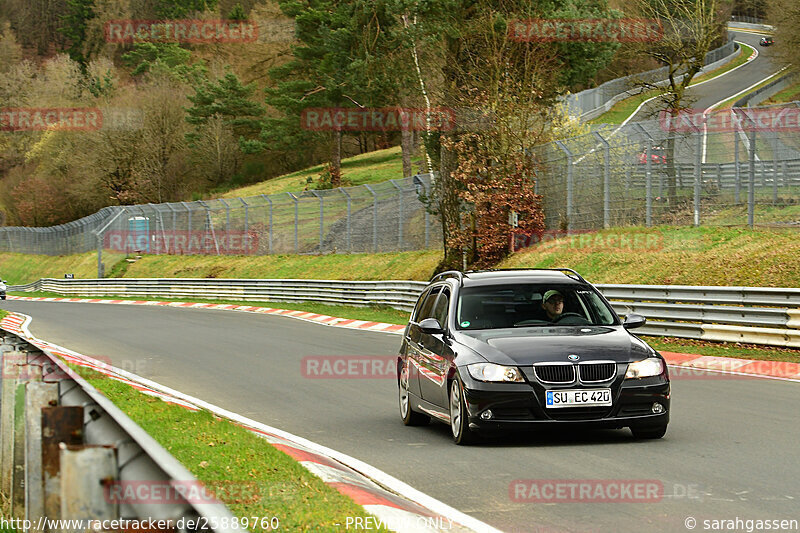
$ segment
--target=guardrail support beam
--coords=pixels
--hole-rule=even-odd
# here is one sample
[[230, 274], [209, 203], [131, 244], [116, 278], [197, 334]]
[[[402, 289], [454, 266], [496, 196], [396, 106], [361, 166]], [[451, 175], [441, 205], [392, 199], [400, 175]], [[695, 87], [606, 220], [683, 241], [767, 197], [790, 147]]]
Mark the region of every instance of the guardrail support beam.
[[[119, 518], [119, 505], [108, 500], [105, 483], [118, 480], [118, 472], [115, 448], [109, 446], [87, 445], [72, 446], [61, 443], [59, 449], [61, 468], [61, 517], [79, 520], [111, 520]], [[62, 533], [83, 533], [83, 529], [62, 529]]]
[[43, 407], [58, 405], [58, 385], [54, 383], [32, 382], [26, 385], [26, 411], [25, 474], [25, 514], [26, 518], [33, 521], [41, 517], [46, 516], [44, 510], [44, 495], [42, 457], [42, 436], [41, 411]]

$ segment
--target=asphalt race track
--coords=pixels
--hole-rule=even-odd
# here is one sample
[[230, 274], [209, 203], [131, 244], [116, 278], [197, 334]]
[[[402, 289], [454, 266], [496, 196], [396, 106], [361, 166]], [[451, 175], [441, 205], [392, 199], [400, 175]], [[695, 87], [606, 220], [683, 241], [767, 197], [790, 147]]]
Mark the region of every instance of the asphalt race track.
[[[732, 96], [778, 71], [783, 65], [772, 59], [773, 48], [758, 46], [761, 35], [757, 34], [731, 30], [737, 41], [743, 42], [754, 48], [759, 52], [759, 57], [735, 71], [693, 88], [688, 89], [686, 106], [702, 111], [722, 100], [726, 100]], [[637, 121], [652, 120], [658, 117], [658, 103], [654, 101], [643, 106], [631, 121]]]
[[[108, 356], [115, 365], [243, 415], [300, 435], [365, 461], [460, 510], [508, 532], [589, 531], [607, 533], [619, 531], [686, 531], [687, 516], [697, 520], [696, 531], [704, 531], [703, 520], [800, 520], [800, 463], [797, 454], [800, 437], [800, 383], [756, 378], [734, 378], [720, 374], [703, 374], [673, 381], [673, 413], [667, 437], [657, 441], [633, 441], [628, 430], [510, 435], [465, 448], [452, 444], [447, 426], [437, 424], [421, 428], [405, 428], [399, 419], [395, 381], [390, 378], [358, 379], [309, 379], [301, 373], [301, 359], [306, 356], [396, 355], [400, 338], [394, 335], [329, 327], [284, 317], [218, 311], [114, 305], [5, 301], [2, 308], [34, 316], [30, 329], [35, 336], [92, 356]], [[649, 502], [624, 503], [572, 502], [524, 503], [512, 499], [514, 480], [563, 480], [648, 480], [663, 487], [663, 494]]]

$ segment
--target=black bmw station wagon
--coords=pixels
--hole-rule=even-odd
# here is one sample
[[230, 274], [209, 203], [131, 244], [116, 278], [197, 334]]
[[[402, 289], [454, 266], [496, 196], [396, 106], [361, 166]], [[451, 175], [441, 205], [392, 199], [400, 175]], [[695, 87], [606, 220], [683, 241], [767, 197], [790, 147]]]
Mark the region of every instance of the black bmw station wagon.
[[398, 382], [400, 413], [405, 425], [421, 425], [434, 418], [450, 425], [455, 443], [469, 443], [477, 433], [505, 429], [531, 429], [538, 426], [578, 424], [598, 428], [630, 428], [635, 438], [662, 438], [669, 422], [670, 386], [666, 363], [659, 353], [628, 331], [645, 323], [644, 317], [631, 313], [622, 322], [602, 294], [572, 269], [533, 269], [527, 270], [448, 271], [434, 277], [420, 296], [405, 330], [398, 361]]

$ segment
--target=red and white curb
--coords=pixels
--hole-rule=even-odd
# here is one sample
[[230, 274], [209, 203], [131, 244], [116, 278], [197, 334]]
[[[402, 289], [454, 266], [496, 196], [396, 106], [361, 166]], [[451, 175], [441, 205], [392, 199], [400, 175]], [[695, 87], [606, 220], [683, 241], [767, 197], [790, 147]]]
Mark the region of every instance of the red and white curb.
[[661, 352], [668, 365], [676, 368], [677, 372], [673, 377], [681, 379], [686, 371], [697, 370], [728, 374], [738, 377], [749, 377], [766, 378], [790, 381], [800, 382], [800, 363], [721, 357], [669, 352]]
[[[16, 313], [5, 316], [0, 322], [0, 328], [23, 337], [37, 347], [46, 349], [67, 361], [102, 373], [111, 378], [128, 384], [143, 393], [192, 410], [204, 409], [220, 417], [225, 418], [257, 434], [274, 446], [296, 460], [312, 473], [362, 507], [375, 518], [373, 522], [363, 523], [360, 528], [354, 523], [350, 524], [354, 529], [377, 529], [382, 526], [387, 529], [403, 533], [475, 532], [480, 533], [500, 533], [500, 531], [421, 492], [401, 481], [359, 460], [290, 433], [260, 423], [165, 386], [65, 348], [33, 337], [27, 329], [32, 317]], [[366, 323], [351, 327], [371, 329]], [[45, 299], [55, 301], [77, 301], [74, 299]], [[348, 524], [340, 524], [343, 529], [348, 529]]]
[[[330, 326], [397, 334], [402, 334], [406, 326], [401, 325], [341, 318], [301, 311], [241, 305], [140, 300], [96, 299], [57, 297], [56, 298], [8, 296], [8, 300], [29, 301], [88, 303], [163, 306], [200, 309], [227, 310], [284, 316]], [[691, 369], [793, 381], [800, 381], [800, 364], [788, 362], [732, 358], [670, 352], [660, 352], [669, 366]]]
[[33, 297], [13, 296], [9, 295], [7, 300], [26, 301], [86, 303], [163, 306], [198, 309], [229, 310], [273, 315], [286, 316], [331, 326], [401, 334], [405, 326], [380, 322], [357, 320], [335, 317], [302, 311], [243, 305], [163, 301], [141, 300], [95, 299], [59, 297]]

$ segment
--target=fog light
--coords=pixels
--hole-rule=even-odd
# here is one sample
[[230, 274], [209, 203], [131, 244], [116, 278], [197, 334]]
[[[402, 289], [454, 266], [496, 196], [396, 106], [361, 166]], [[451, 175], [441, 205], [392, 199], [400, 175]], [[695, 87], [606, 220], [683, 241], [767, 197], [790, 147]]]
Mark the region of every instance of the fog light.
[[485, 411], [480, 414], [480, 418], [483, 420], [488, 420], [492, 419], [493, 415], [492, 411], [490, 409]]
[[652, 405], [652, 409], [651, 409], [654, 414], [660, 414], [666, 411], [663, 405], [657, 402]]

